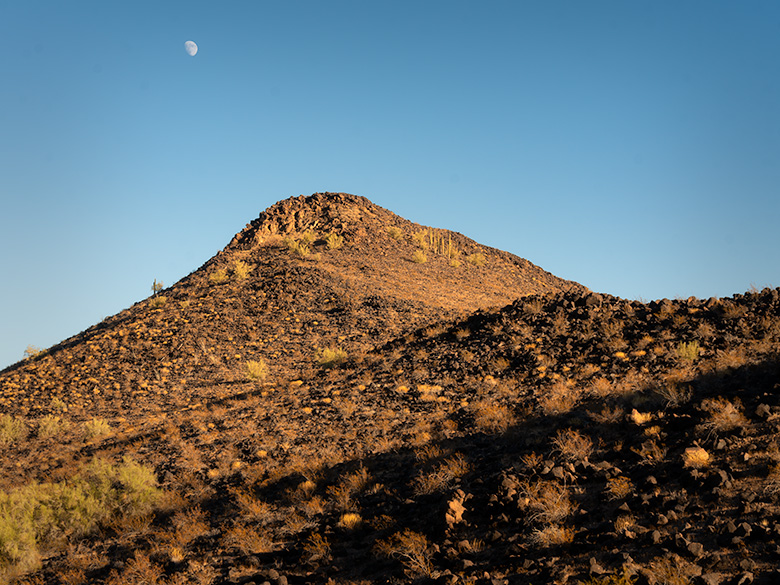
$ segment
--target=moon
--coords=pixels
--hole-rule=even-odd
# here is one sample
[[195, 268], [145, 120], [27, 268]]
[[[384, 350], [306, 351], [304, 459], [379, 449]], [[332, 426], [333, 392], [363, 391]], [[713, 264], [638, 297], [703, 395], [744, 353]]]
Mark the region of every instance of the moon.
[[185, 50], [187, 54], [194, 57], [197, 53], [198, 51], [198, 47], [196, 43], [192, 41], [189, 40], [184, 43]]

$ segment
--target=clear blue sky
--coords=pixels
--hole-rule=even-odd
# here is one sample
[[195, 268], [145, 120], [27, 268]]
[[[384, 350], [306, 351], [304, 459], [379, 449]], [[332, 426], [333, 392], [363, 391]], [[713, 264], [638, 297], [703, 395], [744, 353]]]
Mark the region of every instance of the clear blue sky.
[[[0, 368], [22, 358], [27, 344], [48, 347], [147, 296], [154, 278], [171, 284], [205, 262], [266, 207], [289, 196], [328, 190], [357, 193], [415, 222], [457, 230], [485, 244], [511, 251], [554, 273], [600, 291], [630, 298], [729, 296], [752, 286], [780, 286], [780, 5], [777, 1], [552, 0], [499, 2], [417, 1], [82, 1], [0, 0]], [[187, 39], [199, 44], [194, 58], [183, 49]]]

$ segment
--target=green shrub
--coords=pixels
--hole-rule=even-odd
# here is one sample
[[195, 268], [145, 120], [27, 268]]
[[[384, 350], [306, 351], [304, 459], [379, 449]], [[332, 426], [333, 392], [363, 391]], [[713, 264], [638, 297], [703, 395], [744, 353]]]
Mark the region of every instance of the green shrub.
[[132, 517], [150, 514], [161, 501], [163, 493], [158, 487], [152, 470], [126, 458], [119, 466], [96, 458], [71, 480], [55, 483], [35, 483], [7, 492], [0, 491], [0, 579], [37, 569], [40, 565], [41, 552], [49, 554], [66, 548], [70, 539], [80, 537], [94, 530], [98, 525], [119, 517]]
[[343, 350], [339, 348], [334, 349], [332, 348], [325, 348], [320, 351], [318, 358], [318, 363], [322, 366], [327, 368], [336, 366], [344, 362], [347, 358], [347, 353]]
[[698, 358], [700, 349], [697, 341], [693, 341], [691, 342], [680, 342], [677, 347], [677, 354], [680, 359], [693, 362]]
[[27, 428], [25, 422], [20, 418], [12, 416], [8, 414], [2, 414], [0, 417], [0, 448], [22, 440], [27, 436]]

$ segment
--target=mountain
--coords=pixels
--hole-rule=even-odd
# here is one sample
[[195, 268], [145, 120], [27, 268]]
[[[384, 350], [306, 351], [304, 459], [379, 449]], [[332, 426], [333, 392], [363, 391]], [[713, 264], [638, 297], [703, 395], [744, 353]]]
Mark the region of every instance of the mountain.
[[[461, 235], [414, 225], [358, 197], [341, 193], [285, 200], [265, 211], [221, 252], [188, 278], [56, 347], [0, 373], [5, 411], [0, 417], [0, 578], [28, 583], [378, 584], [382, 583], [651, 585], [777, 583], [780, 545], [780, 397], [780, 289], [755, 291], [729, 298], [627, 301], [558, 279], [520, 258], [480, 246]], [[427, 262], [410, 260], [424, 246]]]
[[[522, 258], [480, 245], [457, 233], [420, 226], [399, 217], [364, 198], [335, 192], [284, 200], [266, 210], [217, 255], [180, 282], [31, 359], [14, 365], [0, 373], [0, 405], [11, 412], [49, 414], [52, 400], [62, 400], [76, 413], [100, 414], [141, 413], [149, 410], [178, 408], [226, 391], [245, 380], [245, 362], [265, 359], [273, 379], [298, 378], [311, 372], [322, 348], [340, 349], [353, 357], [418, 326], [464, 314], [478, 308], [504, 305], [523, 295], [549, 291], [582, 290], [583, 286], [555, 277]], [[412, 261], [416, 252], [428, 257], [424, 263]]]

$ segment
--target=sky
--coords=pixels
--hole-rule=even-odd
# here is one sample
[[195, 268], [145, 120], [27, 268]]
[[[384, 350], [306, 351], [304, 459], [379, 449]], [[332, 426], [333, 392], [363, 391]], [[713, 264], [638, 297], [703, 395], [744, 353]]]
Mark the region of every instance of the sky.
[[[267, 207], [284, 198], [324, 191], [354, 192], [414, 222], [461, 232], [479, 242], [514, 253], [563, 278], [578, 281], [593, 290], [632, 299], [727, 296], [755, 287], [780, 286], [780, 2], [769, 1], [673, 0], [353, 1], [167, 1], [0, 0], [0, 369], [23, 358], [26, 346], [50, 347], [146, 297], [155, 278], [168, 286], [198, 268]], [[189, 39], [200, 47], [193, 57], [184, 50]]]

